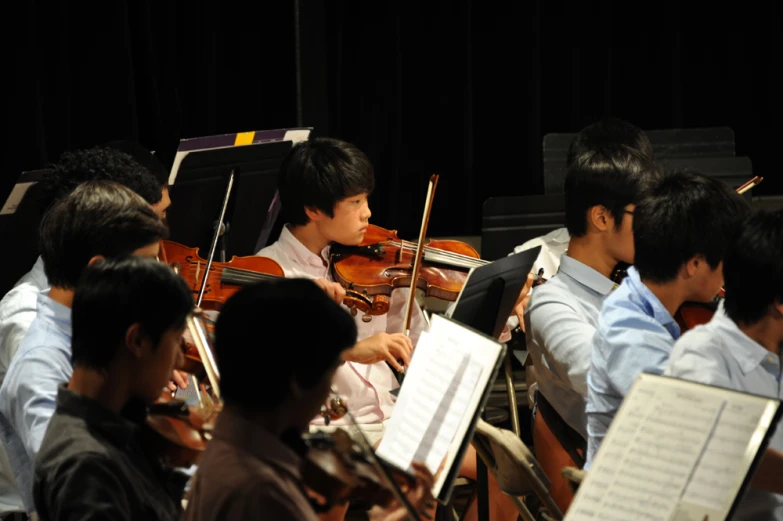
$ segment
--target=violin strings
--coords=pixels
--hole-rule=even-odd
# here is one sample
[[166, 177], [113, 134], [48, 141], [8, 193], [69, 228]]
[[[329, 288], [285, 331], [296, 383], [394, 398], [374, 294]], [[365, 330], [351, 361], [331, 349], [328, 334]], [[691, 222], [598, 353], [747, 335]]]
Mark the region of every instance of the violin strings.
[[[424, 246], [425, 253], [430, 252], [445, 259], [453, 259], [454, 262], [459, 262], [459, 265], [463, 265], [466, 267], [478, 267], [489, 263], [489, 261], [479, 259], [466, 255], [428, 246]], [[389, 241], [394, 245], [408, 248], [416, 251], [417, 245], [409, 241], [403, 241], [401, 246], [399, 242]]]

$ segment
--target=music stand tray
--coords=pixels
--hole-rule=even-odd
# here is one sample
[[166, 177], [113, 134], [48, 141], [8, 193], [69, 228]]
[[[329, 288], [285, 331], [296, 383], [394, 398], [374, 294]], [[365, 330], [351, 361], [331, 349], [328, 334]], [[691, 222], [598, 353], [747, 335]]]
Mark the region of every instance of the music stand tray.
[[210, 250], [214, 232], [229, 186], [228, 179], [234, 174], [225, 215], [226, 233], [222, 238], [222, 248], [228, 260], [233, 256], [248, 256], [256, 253], [258, 240], [265, 223], [267, 211], [276, 194], [279, 166], [296, 142], [308, 140], [312, 128], [293, 128], [220, 135], [181, 140], [169, 178], [173, 203], [167, 215], [171, 239], [190, 247], [199, 247], [203, 256]]

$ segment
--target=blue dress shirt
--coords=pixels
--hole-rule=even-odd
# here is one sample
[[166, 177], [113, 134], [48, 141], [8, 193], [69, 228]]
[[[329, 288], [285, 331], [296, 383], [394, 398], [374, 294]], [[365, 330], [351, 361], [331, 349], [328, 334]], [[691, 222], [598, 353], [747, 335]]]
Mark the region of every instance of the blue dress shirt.
[[638, 271], [632, 266], [621, 286], [606, 299], [599, 316], [598, 327], [592, 342], [591, 362], [588, 378], [588, 396], [586, 408], [588, 437], [588, 452], [584, 469], [589, 468], [606, 433], [623, 400], [635, 380], [641, 373], [662, 374], [668, 361], [673, 345], [680, 335], [679, 326], [657, 297], [641, 281]]
[[69, 381], [73, 372], [71, 361], [71, 309], [50, 299], [48, 290], [38, 294], [37, 314], [21, 343], [0, 388], [0, 437], [5, 447], [27, 513], [35, 511], [32, 495], [35, 456], [39, 449], [50, 419], [55, 411], [58, 386]]

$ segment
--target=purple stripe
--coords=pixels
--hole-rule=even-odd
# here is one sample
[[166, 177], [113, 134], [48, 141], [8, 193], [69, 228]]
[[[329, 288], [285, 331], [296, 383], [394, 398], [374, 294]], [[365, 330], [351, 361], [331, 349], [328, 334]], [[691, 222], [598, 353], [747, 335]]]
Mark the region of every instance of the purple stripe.
[[[235, 141], [238, 133], [228, 134], [194, 138], [181, 140], [178, 148], [178, 152], [200, 150], [234, 146]], [[283, 141], [286, 132], [296, 130], [312, 130], [311, 128], [304, 127], [300, 128], [277, 129], [273, 130], [256, 131], [252, 143]]]

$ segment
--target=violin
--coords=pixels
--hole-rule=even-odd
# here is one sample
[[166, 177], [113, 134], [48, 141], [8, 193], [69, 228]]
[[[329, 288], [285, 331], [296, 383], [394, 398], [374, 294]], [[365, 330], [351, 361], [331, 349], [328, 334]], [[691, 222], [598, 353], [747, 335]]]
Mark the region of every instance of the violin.
[[[284, 269], [271, 258], [256, 256], [234, 257], [228, 262], [212, 262], [201, 302], [198, 307], [208, 310], [219, 311], [227, 300], [243, 287], [259, 282], [274, 280], [285, 277]], [[161, 240], [160, 260], [173, 268], [188, 284], [197, 300], [203, 283], [208, 261], [198, 255], [199, 248], [186, 246], [172, 241]], [[368, 298], [354, 291], [348, 291], [344, 302], [355, 310], [362, 311], [367, 316], [381, 315], [388, 312], [388, 304], [384, 307], [373, 306], [373, 302]]]
[[[303, 435], [303, 440], [308, 449], [301, 470], [303, 481], [309, 489], [321, 497], [311, 502], [318, 513], [327, 511], [336, 505], [358, 500], [374, 505], [384, 505], [389, 503], [395, 496], [372, 462], [364, 455], [361, 449], [344, 430], [339, 429], [332, 433], [320, 431]], [[401, 487], [412, 487], [416, 484], [413, 476], [384, 462], [383, 464]]]
[[[417, 252], [417, 243], [400, 240], [396, 230], [390, 230], [370, 224], [362, 242], [356, 246], [333, 244], [330, 250], [330, 256], [333, 279], [352, 292], [344, 302], [355, 314], [361, 303], [353, 300], [356, 294], [371, 302], [374, 308], [388, 312], [391, 292], [397, 288], [411, 286], [414, 263]], [[422, 263], [416, 282], [416, 287], [424, 291], [425, 295], [449, 301], [455, 301], [465, 283], [470, 268], [487, 264], [473, 247], [466, 243], [454, 240], [438, 240], [428, 239], [423, 247]]]
[[[202, 300], [199, 306], [204, 309], [219, 310], [228, 299], [243, 287], [259, 282], [276, 279], [284, 276], [284, 272], [281, 266], [275, 261], [266, 257], [252, 256], [234, 257], [229, 262], [212, 262], [209, 270]], [[202, 258], [198, 255], [199, 248], [191, 248], [172, 241], [162, 240], [160, 252], [163, 261], [171, 267], [184, 278], [195, 295], [199, 294], [203, 282], [207, 264], [207, 260]]]
[[174, 399], [171, 391], [164, 391], [159, 399], [149, 407], [142, 438], [148, 450], [155, 454], [169, 467], [186, 468], [197, 463], [211, 436], [215, 418], [219, 408], [200, 408], [196, 406], [189, 406], [183, 401]]
[[[198, 309], [186, 318], [186, 325], [191, 337], [192, 352], [186, 358], [186, 362], [198, 367], [203, 376], [191, 382], [192, 390], [198, 400], [198, 405], [188, 405], [185, 401], [174, 398], [176, 391], [164, 390], [156, 402], [149, 407], [142, 438], [149, 451], [157, 455], [168, 467], [188, 467], [198, 462], [210, 439], [215, 420], [222, 407], [219, 389], [219, 374], [214, 360], [210, 328], [215, 326]], [[204, 384], [200, 380], [208, 380], [210, 389]]]

